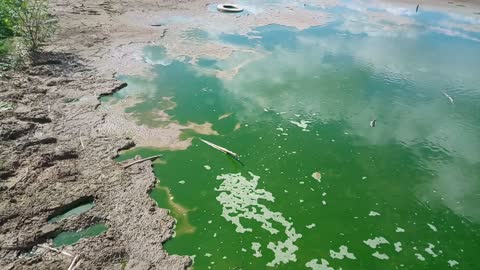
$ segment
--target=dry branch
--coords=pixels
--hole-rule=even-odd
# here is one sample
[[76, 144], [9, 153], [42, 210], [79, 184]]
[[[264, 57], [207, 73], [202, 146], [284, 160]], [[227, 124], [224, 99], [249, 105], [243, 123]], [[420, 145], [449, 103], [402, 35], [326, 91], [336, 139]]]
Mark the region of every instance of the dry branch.
[[148, 160], [152, 160], [160, 157], [163, 155], [156, 155], [152, 156], [138, 160], [132, 162], [121, 166], [124, 168], [127, 168], [135, 164], [143, 162]]
[[53, 248], [49, 246], [45, 245], [36, 245], [39, 247], [47, 249], [53, 251], [63, 254], [67, 256], [73, 257], [73, 255], [67, 252], [59, 250], [60, 249]]
[[239, 155], [234, 152], [223, 147], [217, 145], [205, 140], [201, 139], [200, 139], [201, 141], [215, 149], [217, 149], [217, 150], [230, 155], [237, 159], [239, 158]]
[[78, 259], [78, 255], [76, 255], [73, 259], [68, 269], [68, 270], [72, 270], [74, 266], [77, 259]]

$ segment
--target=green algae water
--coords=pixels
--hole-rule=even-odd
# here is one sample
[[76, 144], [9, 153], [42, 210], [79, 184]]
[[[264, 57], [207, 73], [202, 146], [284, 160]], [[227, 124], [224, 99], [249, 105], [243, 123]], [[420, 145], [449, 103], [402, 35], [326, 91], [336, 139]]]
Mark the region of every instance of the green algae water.
[[80, 239], [85, 238], [97, 236], [106, 231], [109, 228], [104, 224], [100, 223], [91, 226], [79, 231], [75, 232], [63, 232], [56, 236], [53, 240], [53, 246], [56, 247], [67, 245], [71, 245], [79, 241]]
[[[153, 63], [154, 78], [121, 77], [130, 85], [113, 96], [107, 103], [132, 95], [141, 100], [125, 109], [141, 126], [160, 127], [167, 124], [152, 117], [152, 112], [161, 109], [181, 124], [210, 122], [219, 135], [204, 136], [187, 129], [181, 139], [192, 139], [192, 145], [187, 150], [167, 151], [151, 148], [137, 148], [124, 153], [118, 160], [161, 153], [163, 162], [154, 164], [154, 173], [160, 181], [151, 194], [160, 207], [169, 209], [177, 221], [174, 238], [164, 244], [170, 254], [189, 255], [194, 261], [193, 269], [476, 269], [480, 263], [480, 114], [480, 44], [477, 33], [463, 32], [457, 35], [432, 30], [427, 26], [441, 19], [452, 19], [444, 14], [426, 12], [417, 16], [414, 26], [381, 34], [366, 22], [348, 26], [342, 19], [359, 14], [354, 9], [334, 8], [327, 11], [340, 18], [327, 25], [300, 30], [280, 25], [260, 26], [247, 35], [223, 34], [215, 41], [259, 52], [262, 57], [254, 57], [249, 53], [236, 53], [227, 59], [201, 59], [195, 63], [166, 58], [165, 51], [158, 47], [147, 47], [145, 56]], [[241, 163], [201, 142], [199, 137], [239, 153]], [[241, 68], [230, 77], [215, 76], [217, 70], [228, 70], [241, 64]], [[376, 118], [376, 127], [369, 125]]]
[[86, 203], [76, 207], [63, 213], [58, 215], [51, 218], [48, 222], [53, 223], [67, 218], [73, 216], [77, 216], [81, 214], [86, 212], [91, 209], [95, 206], [94, 202], [89, 202], [91, 203]]

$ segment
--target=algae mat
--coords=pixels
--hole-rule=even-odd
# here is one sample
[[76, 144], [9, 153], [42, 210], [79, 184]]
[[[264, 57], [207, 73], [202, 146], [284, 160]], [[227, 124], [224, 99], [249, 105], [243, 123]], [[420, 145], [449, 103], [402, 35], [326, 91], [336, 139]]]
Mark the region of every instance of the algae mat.
[[[152, 128], [163, 127], [174, 121], [184, 125], [210, 123], [218, 135], [202, 135], [195, 129], [184, 130], [182, 139], [192, 139], [192, 145], [185, 150], [167, 151], [151, 148], [138, 148], [125, 152], [120, 159], [161, 153], [163, 162], [154, 164], [154, 171], [160, 182], [151, 195], [161, 207], [170, 209], [177, 221], [176, 236], [165, 244], [168, 253], [193, 256], [195, 269], [474, 269], [479, 264], [480, 236], [480, 96], [478, 71], [480, 67], [480, 45], [477, 33], [460, 29], [454, 34], [431, 27], [433, 22], [459, 20], [446, 14], [430, 12], [398, 14], [416, 23], [410, 25], [396, 24], [380, 19], [374, 22], [356, 21], [350, 18], [365, 15], [349, 6], [325, 9], [337, 19], [326, 25], [301, 30], [280, 25], [261, 26], [244, 35], [228, 33], [212, 36], [205, 32], [202, 38], [242, 49], [227, 59], [169, 57], [162, 47], [145, 47], [145, 56], [155, 74], [153, 78], [122, 76], [129, 86], [104, 101], [104, 107], [133, 96], [136, 102], [125, 107], [125, 112], [140, 125]], [[243, 164], [201, 142], [200, 137], [238, 153]], [[376, 127], [369, 125], [376, 118]]]

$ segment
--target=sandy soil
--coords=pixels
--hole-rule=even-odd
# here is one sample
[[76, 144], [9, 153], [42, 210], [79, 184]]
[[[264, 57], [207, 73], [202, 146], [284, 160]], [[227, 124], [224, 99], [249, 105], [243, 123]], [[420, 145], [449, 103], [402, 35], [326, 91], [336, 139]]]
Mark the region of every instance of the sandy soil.
[[[64, 249], [80, 258], [77, 269], [186, 269], [191, 263], [190, 258], [166, 254], [161, 245], [172, 236], [174, 223], [167, 210], [158, 208], [148, 195], [156, 182], [149, 162], [140, 163], [125, 169], [111, 159], [121, 150], [131, 148], [136, 144], [149, 145], [161, 143], [162, 148], [181, 149], [188, 147], [190, 140], [180, 141], [179, 136], [184, 129], [194, 129], [201, 133], [214, 134], [210, 124], [182, 126], [174, 123], [158, 128], [133, 127], [132, 122], [116, 111], [101, 111], [99, 97], [117, 91], [126, 85], [114, 79], [117, 74], [149, 74], [149, 65], [143, 61], [142, 48], [149, 44], [162, 44], [173, 58], [182, 55], [226, 58], [237, 49], [220, 44], [200, 42], [192, 46], [193, 41], [183, 36], [186, 30], [202, 26], [213, 31], [245, 33], [255, 26], [279, 22], [300, 29], [329, 22], [328, 14], [303, 10], [297, 4], [280, 9], [265, 8], [250, 16], [232, 16], [208, 11], [209, 1], [147, 0], [126, 1], [122, 0], [86, 1], [52, 0], [52, 8], [59, 19], [58, 29], [54, 40], [30, 67], [18, 72], [4, 72], [0, 78], [0, 99], [13, 106], [0, 112], [0, 269], [67, 269], [73, 258], [40, 248], [39, 244], [51, 245], [51, 239], [64, 230], [78, 230], [99, 222], [105, 223], [109, 228], [107, 232], [97, 237], [85, 239]], [[478, 16], [480, 1], [445, 1], [423, 0], [420, 6]], [[47, 223], [51, 217], [93, 198], [97, 206], [84, 214], [55, 223]], [[408, 7], [418, 2], [410, 0], [384, 0]], [[182, 23], [169, 24], [165, 19], [174, 16]], [[335, 0], [321, 1], [324, 6], [337, 5]], [[168, 117], [160, 113], [159, 117]]]

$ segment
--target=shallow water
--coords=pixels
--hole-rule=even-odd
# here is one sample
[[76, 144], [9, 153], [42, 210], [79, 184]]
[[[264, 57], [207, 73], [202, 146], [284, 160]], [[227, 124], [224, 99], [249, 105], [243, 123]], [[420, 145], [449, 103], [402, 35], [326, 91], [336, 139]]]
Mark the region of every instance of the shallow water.
[[79, 231], [74, 232], [74, 231], [63, 232], [56, 236], [53, 240], [53, 246], [56, 247], [67, 245], [71, 245], [79, 241], [80, 239], [85, 238], [97, 236], [106, 231], [109, 228], [104, 224], [100, 223], [91, 226]]
[[81, 214], [86, 212], [91, 209], [95, 206], [94, 202], [89, 202], [91, 203], [86, 203], [69, 210], [64, 213], [57, 215], [48, 220], [48, 222], [53, 223], [67, 218], [73, 216], [77, 216]]
[[[447, 14], [428, 12], [417, 14], [400, 10], [397, 20], [371, 20], [351, 6], [356, 2], [345, 2], [344, 6], [324, 10], [337, 19], [328, 24], [303, 30], [277, 25], [259, 27], [246, 36], [224, 33], [214, 41], [249, 49], [258, 54], [237, 53], [228, 59], [201, 59], [194, 65], [187, 58], [167, 59], [163, 48], [146, 47], [146, 61], [152, 63], [155, 76], [151, 78], [122, 76], [129, 86], [107, 101], [114, 102], [127, 96], [134, 96], [142, 101], [125, 109], [138, 124], [154, 127], [165, 126], [167, 122], [152, 118], [152, 111], [165, 108], [173, 120], [182, 124], [210, 122], [220, 136], [204, 136], [187, 129], [182, 139], [194, 137], [191, 147], [183, 151], [163, 151], [151, 148], [138, 148], [123, 153], [120, 160], [139, 154], [145, 156], [162, 153], [165, 163], [154, 163], [154, 171], [160, 182], [151, 195], [161, 207], [170, 209], [177, 221], [176, 236], [165, 244], [168, 253], [193, 256], [195, 269], [263, 269], [270, 266], [281, 269], [475, 269], [479, 263], [480, 235], [480, 96], [478, 71], [480, 67], [480, 48], [476, 33], [437, 26], [460, 20]], [[238, 153], [244, 165], [201, 142], [198, 138], [206, 139]], [[218, 70], [233, 70], [240, 65], [238, 72], [227, 78], [214, 76]], [[412, 24], [399, 24], [400, 19], [408, 19]], [[373, 119], [377, 120], [375, 128], [369, 125]]]

